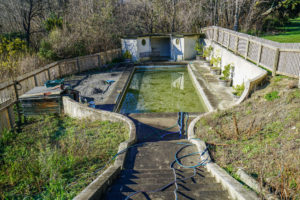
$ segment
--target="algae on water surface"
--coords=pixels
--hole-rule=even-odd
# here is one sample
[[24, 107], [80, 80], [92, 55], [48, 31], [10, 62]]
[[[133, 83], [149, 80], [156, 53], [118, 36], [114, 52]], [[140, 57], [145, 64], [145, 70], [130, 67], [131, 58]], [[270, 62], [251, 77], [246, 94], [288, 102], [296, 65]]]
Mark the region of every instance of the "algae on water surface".
[[134, 113], [157, 112], [205, 112], [205, 107], [195, 89], [190, 79], [186, 67], [163, 67], [161, 68], [141, 68], [136, 70], [122, 103], [120, 111], [122, 113]]

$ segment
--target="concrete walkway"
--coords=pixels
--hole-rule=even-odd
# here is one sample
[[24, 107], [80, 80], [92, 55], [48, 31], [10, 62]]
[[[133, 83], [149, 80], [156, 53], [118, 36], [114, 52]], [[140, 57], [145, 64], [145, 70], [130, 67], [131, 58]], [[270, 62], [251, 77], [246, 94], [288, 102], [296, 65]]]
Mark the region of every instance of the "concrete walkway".
[[193, 72], [197, 78], [197, 80], [201, 86], [204, 90], [204, 92], [206, 95], [212, 106], [216, 109], [223, 109], [228, 108], [235, 104], [235, 102], [239, 99], [235, 99], [233, 93], [232, 95], [233, 89], [230, 87], [225, 87], [219, 84], [219, 76], [210, 74], [210, 69], [204, 66], [201, 61], [195, 61], [191, 64], [191, 68]]
[[[189, 141], [179, 138], [179, 134], [168, 135], [162, 139], [160, 136], [167, 132], [162, 130], [169, 127], [177, 123], [177, 114], [167, 113], [161, 114], [153, 113], [151, 114], [133, 114], [129, 116], [135, 123], [137, 127], [138, 141], [140, 145], [130, 149], [127, 155], [125, 167], [119, 178], [108, 190], [106, 197], [107, 200], [125, 199], [129, 195], [135, 192], [143, 190], [143, 192], [133, 196], [129, 199], [143, 200], [142, 199], [164, 200], [175, 199], [174, 191], [175, 189], [175, 184], [168, 184], [173, 182], [175, 178], [173, 171], [169, 166], [175, 160], [175, 153]], [[194, 169], [187, 169], [175, 164], [178, 187], [177, 195], [179, 199], [201, 199], [205, 200], [222, 199], [229, 199], [228, 193], [222, 189], [221, 185], [206, 171], [204, 167], [197, 167], [195, 176], [191, 177], [194, 173]], [[196, 165], [200, 160], [199, 155], [194, 155], [181, 160], [182, 164], [187, 165]], [[179, 157], [197, 151], [195, 146], [188, 146], [180, 151], [178, 154]], [[148, 192], [161, 188], [168, 185], [168, 186], [157, 192]], [[177, 126], [169, 131], [179, 131]]]

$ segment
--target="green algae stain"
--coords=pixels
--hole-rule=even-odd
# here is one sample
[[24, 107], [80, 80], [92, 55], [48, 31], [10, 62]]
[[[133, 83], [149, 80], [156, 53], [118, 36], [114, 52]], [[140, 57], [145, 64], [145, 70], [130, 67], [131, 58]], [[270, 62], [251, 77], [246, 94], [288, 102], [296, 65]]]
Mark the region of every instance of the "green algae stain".
[[206, 112], [205, 107], [202, 100], [197, 93], [191, 81], [186, 67], [182, 66], [168, 66], [160, 68], [143, 67], [136, 70], [122, 103], [120, 111], [122, 113], [138, 113], [161, 112]]

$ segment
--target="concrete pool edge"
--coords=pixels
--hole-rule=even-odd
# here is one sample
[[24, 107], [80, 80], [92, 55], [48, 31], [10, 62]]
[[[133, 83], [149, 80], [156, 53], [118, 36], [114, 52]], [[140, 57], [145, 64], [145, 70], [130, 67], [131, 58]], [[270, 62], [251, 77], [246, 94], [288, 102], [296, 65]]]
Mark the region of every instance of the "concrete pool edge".
[[[114, 122], [122, 122], [128, 125], [129, 131], [129, 139], [119, 144], [118, 153], [129, 147], [137, 142], [137, 138], [136, 129], [135, 125], [132, 120], [125, 116], [117, 113], [96, 109], [90, 108], [79, 103], [73, 100], [68, 97], [63, 97], [64, 113], [72, 117], [80, 119], [85, 119], [87, 118], [91, 120], [106, 120]], [[111, 165], [86, 187], [74, 198], [75, 200], [98, 199], [105, 193], [109, 185], [117, 178], [124, 166], [127, 154], [127, 150], [125, 153], [118, 156], [115, 160], [113, 164]]]
[[118, 113], [122, 102], [125, 94], [126, 94], [126, 92], [129, 86], [135, 71], [136, 67], [134, 65], [131, 70], [130, 74], [127, 79], [125, 85], [124, 85], [122, 90], [119, 94], [118, 99], [117, 97], [115, 105], [113, 111], [113, 112]]
[[192, 69], [191, 68], [191, 63], [190, 63], [188, 64], [187, 65], [188, 72], [191, 78], [192, 84], [193, 82], [194, 87], [198, 93], [202, 98], [199, 97], [201, 101], [201, 99], [202, 99], [209, 113], [210, 112], [214, 110], [214, 108], [211, 104], [206, 95], [202, 87], [197, 80], [197, 79]]

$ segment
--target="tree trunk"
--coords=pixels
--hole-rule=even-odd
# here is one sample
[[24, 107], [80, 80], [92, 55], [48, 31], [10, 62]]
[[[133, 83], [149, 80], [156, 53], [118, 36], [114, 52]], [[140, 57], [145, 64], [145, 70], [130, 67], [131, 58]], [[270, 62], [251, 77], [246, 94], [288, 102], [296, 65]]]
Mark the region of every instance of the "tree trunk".
[[234, 31], [238, 31], [239, 21], [239, 12], [238, 14], [239, 11], [238, 0], [236, 0], [235, 13], [235, 18], [234, 27]]

